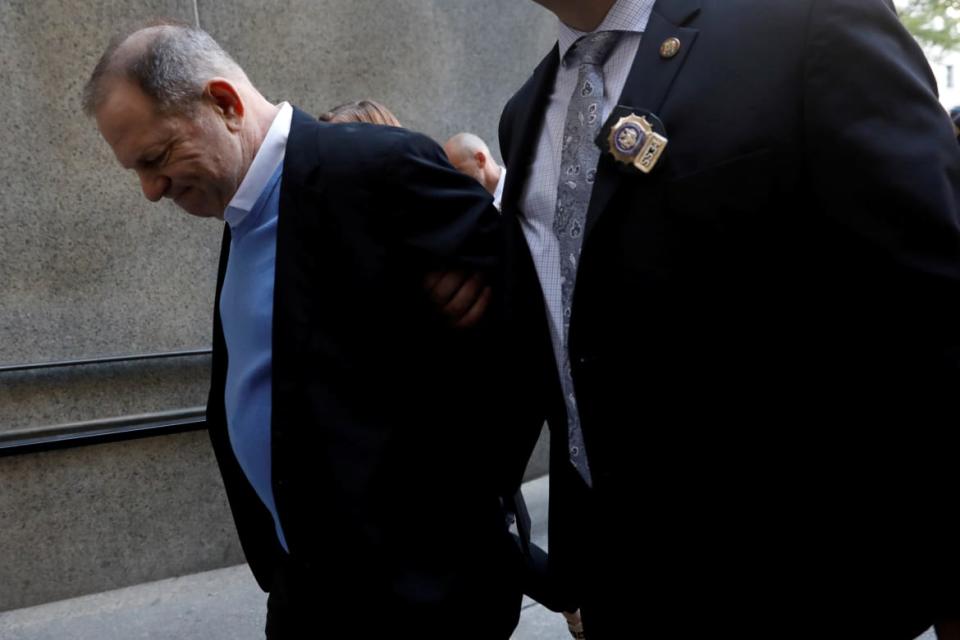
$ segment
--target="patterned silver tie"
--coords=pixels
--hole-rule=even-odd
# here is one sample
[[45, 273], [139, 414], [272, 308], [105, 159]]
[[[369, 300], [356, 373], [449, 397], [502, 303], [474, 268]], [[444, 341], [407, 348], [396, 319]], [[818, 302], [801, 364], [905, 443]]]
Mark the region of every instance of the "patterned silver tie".
[[553, 227], [559, 242], [561, 267], [561, 285], [563, 326], [560, 376], [568, 414], [568, 444], [570, 461], [588, 486], [593, 483], [583, 441], [570, 364], [568, 340], [572, 301], [583, 234], [600, 152], [594, 141], [601, 128], [604, 93], [602, 66], [621, 34], [607, 31], [590, 34], [579, 39], [566, 54], [570, 65], [579, 62], [578, 81], [570, 102], [564, 127], [556, 208]]

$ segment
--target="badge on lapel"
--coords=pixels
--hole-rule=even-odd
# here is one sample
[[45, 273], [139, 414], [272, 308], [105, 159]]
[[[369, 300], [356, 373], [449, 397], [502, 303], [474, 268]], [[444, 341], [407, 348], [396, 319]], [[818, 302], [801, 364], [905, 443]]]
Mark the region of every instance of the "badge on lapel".
[[648, 110], [637, 109], [622, 105], [618, 105], [602, 128], [595, 142], [603, 152], [608, 153], [618, 162], [620, 167], [630, 171], [637, 170], [648, 175], [657, 165], [668, 143], [664, 126], [658, 117]]

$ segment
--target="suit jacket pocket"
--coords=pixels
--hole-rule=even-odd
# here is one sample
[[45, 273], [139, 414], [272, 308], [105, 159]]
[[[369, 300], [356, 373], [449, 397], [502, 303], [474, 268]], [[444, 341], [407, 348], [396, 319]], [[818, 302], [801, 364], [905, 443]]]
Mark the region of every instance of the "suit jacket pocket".
[[784, 154], [768, 149], [762, 149], [741, 155], [687, 175], [681, 176], [668, 181], [665, 186], [666, 206], [671, 213], [686, 216], [696, 221], [723, 226], [734, 225], [770, 215], [784, 184], [791, 178]]

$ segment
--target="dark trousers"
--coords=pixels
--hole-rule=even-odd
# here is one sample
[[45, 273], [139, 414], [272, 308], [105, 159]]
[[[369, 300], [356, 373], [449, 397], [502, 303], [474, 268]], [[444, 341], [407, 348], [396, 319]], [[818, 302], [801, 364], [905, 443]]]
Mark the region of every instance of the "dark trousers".
[[[891, 525], [904, 533], [896, 538], [881, 526], [858, 527], [858, 540], [846, 545], [848, 521], [838, 517], [836, 528], [823, 514], [827, 506], [818, 504], [797, 521], [796, 530], [769, 526], [775, 504], [754, 504], [748, 512], [736, 509], [736, 494], [713, 495], [705, 484], [690, 492], [678, 490], [675, 477], [649, 475], [650, 481], [605, 492], [587, 488], [573, 469], [557, 464], [552, 468], [551, 505], [551, 558], [576, 585], [586, 636], [592, 640], [622, 639], [628, 637], [717, 637], [840, 640], [863, 637], [872, 640], [912, 640], [937, 620], [960, 610], [956, 577], [956, 556], [960, 554], [960, 536], [948, 540], [941, 529], [955, 530], [949, 523], [939, 520], [935, 509], [924, 510], [929, 519], [900, 515]], [[875, 538], [905, 541], [902, 547], [892, 545], [873, 555], [862, 552]], [[800, 528], [812, 522], [825, 537], [819, 539]], [[855, 499], [847, 510], [859, 507]]]
[[502, 501], [507, 514], [508, 523], [515, 523], [518, 533], [513, 537], [523, 556], [520, 568], [520, 583], [524, 593], [553, 612], [575, 612], [579, 607], [575, 593], [570, 589], [570, 585], [554, 572], [546, 551], [531, 541], [531, 523], [525, 500], [521, 491], [517, 490], [513, 495], [505, 496]]
[[[363, 602], [346, 602], [332, 598], [333, 594], [326, 593], [325, 578], [318, 572], [311, 581], [306, 570], [288, 557], [275, 569], [275, 575], [267, 601], [267, 615], [265, 633], [267, 640], [306, 640], [343, 637], [374, 637], [375, 629], [369, 628], [370, 635], [357, 636], [355, 627], [359, 626], [356, 622], [358, 616], [363, 614], [362, 608]], [[371, 620], [363, 620], [363, 624], [366, 628]]]
[[502, 576], [502, 580], [471, 583], [468, 588], [479, 596], [457, 598], [456, 602], [428, 603], [434, 594], [407, 593], [402, 595], [388, 592], [382, 576], [375, 580], [363, 575], [350, 575], [349, 570], [332, 572], [323, 568], [305, 568], [288, 557], [276, 569], [267, 604], [266, 640], [302, 640], [351, 638], [357, 640], [379, 640], [396, 637], [424, 640], [448, 640], [452, 638], [471, 640], [508, 640], [518, 621], [521, 595], [516, 587], [516, 577]]
[[579, 607], [576, 596], [560, 577], [555, 574], [549, 561], [547, 552], [538, 546], [530, 543], [525, 554], [527, 562], [521, 581], [524, 593], [548, 609], [555, 612], [575, 612]]
[[[620, 639], [641, 631], [629, 620], [637, 613], [636, 577], [626, 570], [636, 543], [631, 528], [610, 529], [598, 511], [595, 496], [568, 461], [551, 465], [550, 526], [550, 567], [551, 593], [564, 595], [578, 603], [583, 619], [585, 635], [592, 640]], [[624, 570], [618, 575], [618, 566]]]

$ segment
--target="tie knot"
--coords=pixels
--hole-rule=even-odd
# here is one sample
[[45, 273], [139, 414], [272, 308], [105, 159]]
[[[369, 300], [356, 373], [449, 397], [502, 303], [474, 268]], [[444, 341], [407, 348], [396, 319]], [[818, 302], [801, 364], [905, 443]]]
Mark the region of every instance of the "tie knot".
[[619, 38], [621, 32], [611, 31], [602, 31], [589, 34], [578, 39], [567, 53], [568, 63], [589, 64], [599, 66], [603, 65]]

